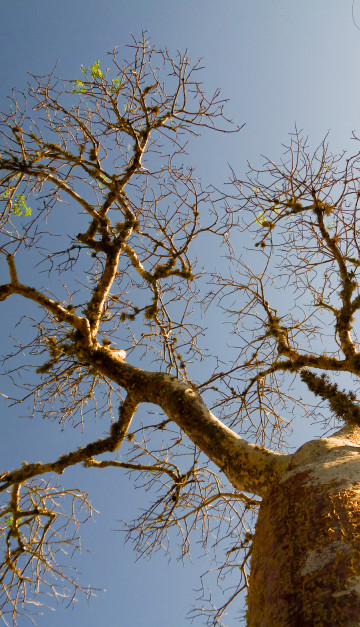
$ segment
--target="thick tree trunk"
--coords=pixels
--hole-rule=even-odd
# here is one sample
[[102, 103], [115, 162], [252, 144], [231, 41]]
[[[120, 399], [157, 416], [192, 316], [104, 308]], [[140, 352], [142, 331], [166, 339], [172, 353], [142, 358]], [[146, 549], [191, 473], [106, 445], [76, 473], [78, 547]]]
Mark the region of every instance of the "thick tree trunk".
[[347, 427], [332, 437], [307, 443], [293, 455], [292, 468], [270, 487], [261, 505], [253, 546], [247, 619], [249, 627], [311, 627], [316, 626], [359, 627], [360, 620], [360, 429]]

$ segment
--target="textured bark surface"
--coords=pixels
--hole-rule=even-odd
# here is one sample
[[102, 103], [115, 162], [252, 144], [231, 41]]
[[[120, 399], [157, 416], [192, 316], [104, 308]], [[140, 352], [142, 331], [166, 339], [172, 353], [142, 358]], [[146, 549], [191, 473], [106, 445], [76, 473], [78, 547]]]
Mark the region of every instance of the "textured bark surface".
[[311, 442], [303, 446], [294, 456], [293, 468], [270, 488], [261, 505], [253, 546], [247, 619], [249, 627], [293, 627], [328, 626], [354, 627], [360, 625], [360, 467], [359, 430], [346, 428], [333, 437]]

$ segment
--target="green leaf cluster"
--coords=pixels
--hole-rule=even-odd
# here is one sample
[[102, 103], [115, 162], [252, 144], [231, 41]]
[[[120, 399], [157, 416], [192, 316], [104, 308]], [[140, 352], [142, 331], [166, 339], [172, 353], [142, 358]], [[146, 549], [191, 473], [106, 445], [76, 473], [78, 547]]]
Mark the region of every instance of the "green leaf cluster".
[[[26, 205], [26, 201], [24, 196], [20, 194], [16, 194], [14, 198], [10, 201], [11, 205], [11, 212], [15, 215], [22, 217], [29, 216], [32, 212], [31, 208]], [[10, 191], [6, 190], [0, 194], [0, 200], [7, 200], [10, 195]]]
[[[100, 67], [100, 62], [98, 59], [94, 64], [87, 67], [81, 65], [80, 67], [81, 71], [86, 78], [90, 77], [94, 80], [99, 79], [103, 79], [104, 75]], [[82, 94], [86, 93], [87, 89], [83, 81], [78, 79], [74, 81], [72, 89], [72, 93]], [[107, 86], [110, 94], [115, 94], [119, 92], [121, 88], [120, 78], [116, 78], [111, 80], [111, 84]]]
[[256, 218], [255, 221], [255, 223], [262, 227], [265, 227], [270, 229], [274, 228], [274, 224], [269, 220], [267, 218], [263, 212], [260, 212]]
[[266, 218], [264, 213], [262, 212], [260, 212], [257, 216], [255, 220], [255, 223], [261, 226], [263, 226], [266, 221]]
[[112, 79], [112, 83], [109, 87], [109, 92], [112, 94], [118, 93], [120, 91], [121, 87], [120, 79], [118, 78]]
[[72, 93], [74, 93], [81, 94], [86, 93], [86, 88], [83, 82], [79, 80], [75, 80], [74, 84], [72, 88]]
[[[13, 515], [11, 514], [4, 518], [5, 523], [7, 527], [11, 527], [13, 523], [14, 519]], [[23, 518], [21, 517], [17, 520], [19, 520], [19, 522], [23, 520]]]
[[[268, 219], [264, 212], [260, 211], [255, 219], [255, 223], [262, 227], [265, 227], [272, 228], [273, 226], [272, 222]], [[277, 214], [281, 213], [281, 209], [280, 209], [275, 206], [278, 204], [273, 201], [272, 203], [268, 203], [270, 211]]]
[[85, 77], [89, 71], [93, 79], [99, 78], [103, 78], [103, 74], [100, 68], [100, 62], [98, 59], [94, 64], [86, 68], [82, 65], [80, 66], [81, 68], [82, 73], [83, 73]]

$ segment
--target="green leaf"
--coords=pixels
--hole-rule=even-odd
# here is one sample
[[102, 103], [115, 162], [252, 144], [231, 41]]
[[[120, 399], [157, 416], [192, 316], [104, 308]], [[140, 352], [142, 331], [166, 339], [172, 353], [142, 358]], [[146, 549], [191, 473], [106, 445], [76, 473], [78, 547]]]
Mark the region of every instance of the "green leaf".
[[26, 205], [25, 198], [23, 195], [17, 194], [14, 203], [12, 207], [12, 213], [19, 216], [24, 217], [32, 214], [31, 208]]
[[[10, 514], [4, 518], [5, 524], [9, 527], [11, 527], [14, 519], [12, 514]], [[21, 518], [16, 519], [20, 522], [23, 520], [23, 517], [19, 517]]]
[[102, 78], [103, 76], [103, 74], [99, 67], [100, 63], [100, 62], [98, 59], [93, 65], [89, 66], [89, 69], [91, 73], [92, 78]]
[[[21, 194], [17, 194], [10, 202], [10, 211], [15, 215], [22, 217], [29, 216], [32, 212], [31, 208], [26, 205], [25, 197]], [[5, 189], [0, 195], [0, 200], [7, 200], [10, 195], [10, 191]]]
[[112, 85], [109, 86], [109, 92], [112, 94], [119, 92], [121, 88], [120, 79], [118, 78], [114, 78], [116, 79], [112, 79]]
[[255, 223], [260, 225], [261, 227], [265, 221], [266, 223], [266, 217], [264, 213], [262, 212], [260, 212], [256, 218], [255, 221]]
[[82, 73], [83, 73], [85, 77], [89, 71], [93, 79], [98, 78], [103, 78], [103, 74], [100, 68], [100, 61], [98, 60], [92, 65], [91, 65], [87, 68], [82, 65], [80, 67]]
[[86, 93], [86, 88], [83, 82], [79, 80], [75, 80], [74, 84], [72, 88], [72, 93], [83, 94], [81, 93]]

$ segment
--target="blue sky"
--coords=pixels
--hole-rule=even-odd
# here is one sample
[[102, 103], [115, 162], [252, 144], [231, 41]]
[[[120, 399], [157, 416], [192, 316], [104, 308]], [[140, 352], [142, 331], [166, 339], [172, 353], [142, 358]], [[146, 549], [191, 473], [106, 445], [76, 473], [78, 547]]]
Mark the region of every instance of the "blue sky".
[[[28, 81], [27, 72], [46, 75], [59, 59], [57, 73], [68, 79], [80, 74], [80, 64], [88, 66], [100, 58], [101, 67], [107, 67], [107, 54], [116, 44], [123, 53], [132, 33], [137, 37], [146, 29], [157, 47], [167, 47], [173, 52], [187, 49], [192, 59], [203, 58], [203, 80], [208, 90], [220, 87], [224, 96], [229, 99], [228, 113], [237, 123], [246, 125], [239, 135], [207, 135], [190, 144], [190, 160], [197, 168], [205, 184], [221, 185], [229, 176], [228, 163], [241, 175], [247, 170], [247, 160], [260, 164], [262, 153], [277, 160], [281, 152], [281, 146], [295, 125], [309, 135], [311, 145], [318, 144], [329, 130], [329, 144], [335, 152], [342, 149], [357, 150], [350, 138], [353, 130], [360, 132], [360, 82], [359, 78], [360, 34], [351, 19], [352, 2], [333, 0], [283, 0], [272, 2], [265, 0], [183, 0], [179, 3], [168, 0], [101, 0], [60, 0], [14, 0], [2, 3], [0, 100], [2, 111], [7, 107], [6, 97], [12, 88], [23, 89]], [[108, 591], [100, 594], [91, 604], [81, 603], [73, 610], [45, 613], [37, 622], [42, 627], [56, 627], [64, 622], [70, 627], [98, 624], [157, 627], [180, 627], [187, 624], [185, 617], [196, 597], [193, 588], [199, 588], [199, 575], [207, 569], [206, 561], [198, 560], [201, 550], [196, 546], [194, 563], [186, 562], [184, 567], [175, 558], [170, 563], [158, 554], [150, 561], [135, 561], [131, 546], [123, 546], [119, 520], [130, 518], [141, 505], [141, 491], [134, 491], [130, 481], [111, 470], [98, 471], [77, 469], [66, 472], [64, 483], [88, 490], [93, 506], [101, 513], [85, 527], [84, 544], [93, 552], [84, 556], [79, 565], [85, 580]], [[4, 403], [2, 412], [1, 467], [10, 468], [26, 461], [51, 459], [63, 451], [83, 443], [81, 434], [62, 432], [57, 425], [44, 423], [39, 416], [33, 422], [17, 420], [17, 410], [8, 411]], [[7, 309], [1, 340], [5, 351], [8, 333], [9, 316], [19, 312]], [[235, 609], [225, 623], [229, 627], [237, 624]], [[97, 423], [89, 434], [98, 437], [102, 428]], [[355, 0], [354, 10], [360, 24], [360, 2]], [[299, 441], [306, 441], [312, 434], [299, 433]]]

